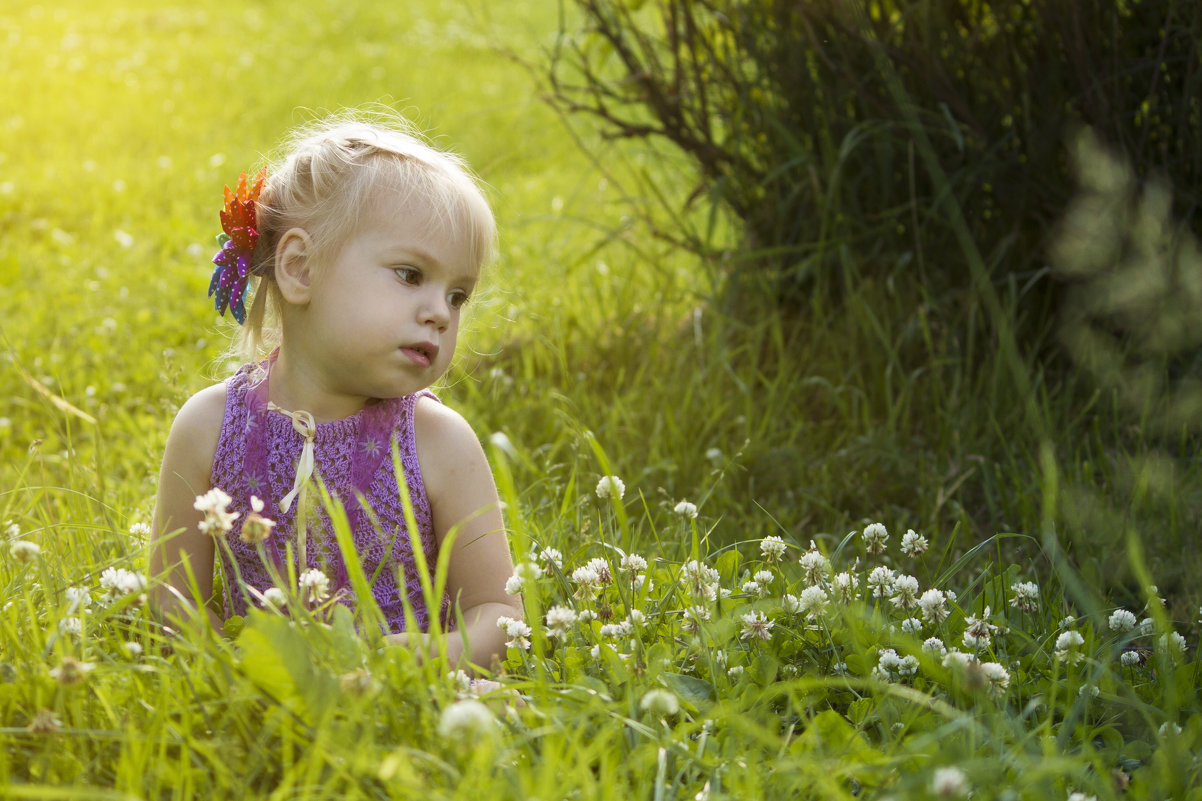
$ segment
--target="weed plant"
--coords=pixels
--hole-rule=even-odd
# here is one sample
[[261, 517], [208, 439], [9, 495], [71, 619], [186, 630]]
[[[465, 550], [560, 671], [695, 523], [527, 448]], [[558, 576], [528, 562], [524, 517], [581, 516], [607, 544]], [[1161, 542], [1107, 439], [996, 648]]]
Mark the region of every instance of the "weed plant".
[[[686, 191], [676, 163], [653, 152], [611, 144], [603, 166], [583, 156], [518, 68], [491, 47], [538, 49], [560, 25], [542, 4], [508, 2], [501, 8], [304, 2], [290, 5], [146, 4], [8, 7], [0, 13], [0, 359], [0, 787], [11, 798], [678, 798], [769, 797], [1198, 798], [1202, 719], [1197, 693], [1197, 560], [1198, 468], [1187, 420], [1170, 429], [1116, 378], [1084, 365], [1074, 384], [1048, 386], [1033, 363], [1003, 356], [998, 342], [966, 342], [911, 282], [845, 258], [847, 300], [838, 310], [817, 304], [802, 330], [767, 316], [732, 321], [711, 305], [717, 273], [652, 236], [631, 219], [623, 175], [660, 175], [663, 192]], [[417, 122], [448, 138], [490, 183], [503, 231], [502, 258], [464, 336], [467, 349], [441, 391], [487, 438], [504, 497], [527, 619], [507, 624], [512, 648], [484, 685], [369, 637], [370, 612], [331, 605], [313, 576], [250, 613], [233, 637], [147, 615], [146, 537], [159, 458], [173, 412], [188, 394], [227, 375], [227, 331], [204, 303], [220, 190], [306, 112], [381, 100], [422, 110]], [[1023, 285], [997, 285], [997, 320], [1023, 316]], [[1092, 303], [1088, 326], [1114, 334], [1133, 314]], [[1090, 196], [1107, 208], [1141, 209], [1136, 185]], [[1079, 268], [1082, 289], [1115, 267]], [[1153, 395], [1186, 397], [1190, 386], [1172, 383]], [[1014, 375], [1023, 373], [1031, 392], [1018, 398]]]

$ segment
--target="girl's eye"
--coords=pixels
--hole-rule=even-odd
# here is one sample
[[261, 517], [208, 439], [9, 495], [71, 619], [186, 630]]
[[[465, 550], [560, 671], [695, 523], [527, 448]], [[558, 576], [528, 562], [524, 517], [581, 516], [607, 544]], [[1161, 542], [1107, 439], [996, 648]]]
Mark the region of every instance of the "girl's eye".
[[394, 273], [405, 283], [410, 284], [417, 284], [420, 279], [420, 272], [414, 268], [408, 267], [400, 267], [394, 269]]
[[447, 301], [450, 306], [455, 309], [461, 308], [469, 299], [469, 295], [465, 292], [458, 290], [448, 293]]

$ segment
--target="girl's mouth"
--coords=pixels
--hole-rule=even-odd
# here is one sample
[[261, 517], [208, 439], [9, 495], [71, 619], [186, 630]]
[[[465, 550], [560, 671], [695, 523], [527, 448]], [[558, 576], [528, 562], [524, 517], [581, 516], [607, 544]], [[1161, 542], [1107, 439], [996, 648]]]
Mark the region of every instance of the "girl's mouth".
[[413, 362], [420, 366], [425, 367], [429, 367], [437, 357], [439, 348], [438, 346], [431, 343], [417, 343], [400, 348]]

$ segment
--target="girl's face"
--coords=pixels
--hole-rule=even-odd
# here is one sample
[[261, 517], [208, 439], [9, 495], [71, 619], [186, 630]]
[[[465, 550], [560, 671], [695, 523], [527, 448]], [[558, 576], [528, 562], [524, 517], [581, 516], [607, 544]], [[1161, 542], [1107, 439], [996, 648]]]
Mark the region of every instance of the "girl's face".
[[332, 395], [366, 399], [399, 397], [428, 387], [446, 371], [456, 346], [461, 309], [474, 288], [479, 274], [465, 237], [455, 235], [446, 221], [438, 219], [419, 199], [407, 198], [393, 190], [379, 189], [357, 231], [318, 266], [313, 278], [312, 294], [304, 315], [302, 339], [318, 388]]

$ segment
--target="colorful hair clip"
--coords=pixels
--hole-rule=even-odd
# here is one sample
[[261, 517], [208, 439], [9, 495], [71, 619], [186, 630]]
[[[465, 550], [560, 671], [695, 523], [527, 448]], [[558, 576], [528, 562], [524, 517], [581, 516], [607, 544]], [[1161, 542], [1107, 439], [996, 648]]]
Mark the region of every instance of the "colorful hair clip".
[[248, 187], [245, 171], [241, 174], [235, 191], [225, 186], [225, 205], [220, 214], [223, 231], [217, 238], [221, 248], [212, 261], [216, 265], [207, 295], [215, 298], [215, 309], [224, 316], [227, 305], [238, 323], [243, 324], [245, 320], [244, 302], [252, 258], [258, 239], [256, 203], [263, 187], [267, 171], [264, 167]]

